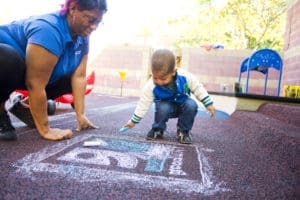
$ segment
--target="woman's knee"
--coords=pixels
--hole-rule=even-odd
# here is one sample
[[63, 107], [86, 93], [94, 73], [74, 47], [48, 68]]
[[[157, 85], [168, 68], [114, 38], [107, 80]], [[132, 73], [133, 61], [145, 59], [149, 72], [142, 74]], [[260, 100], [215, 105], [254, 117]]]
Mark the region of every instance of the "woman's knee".
[[20, 56], [19, 52], [9, 45], [1, 43], [0, 44], [0, 85], [6, 85], [0, 89], [1, 95], [1, 99], [7, 99], [10, 93], [17, 89], [23, 89], [25, 84], [25, 75], [26, 67], [24, 59]]
[[6, 44], [0, 43], [0, 58], [1, 68], [6, 66], [5, 65], [11, 66], [10, 67], [10, 68], [14, 67], [23, 68], [25, 71], [25, 60], [15, 48], [11, 46]]
[[[14, 81], [20, 80], [24, 81], [26, 68], [25, 60], [22, 58], [18, 51], [11, 46], [6, 44], [0, 43], [0, 63], [1, 77], [7, 80]], [[7, 78], [10, 77], [12, 78]]]

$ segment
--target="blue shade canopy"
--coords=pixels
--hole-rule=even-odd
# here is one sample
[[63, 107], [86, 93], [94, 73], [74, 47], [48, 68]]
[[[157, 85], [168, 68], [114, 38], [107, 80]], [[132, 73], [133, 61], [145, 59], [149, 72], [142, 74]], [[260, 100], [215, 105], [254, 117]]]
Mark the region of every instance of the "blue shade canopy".
[[247, 93], [248, 91], [248, 87], [249, 81], [250, 71], [256, 71], [260, 72], [265, 75], [265, 79], [264, 94], [266, 94], [267, 83], [269, 68], [273, 68], [279, 72], [278, 77], [277, 96], [279, 96], [280, 92], [280, 88], [282, 73], [282, 60], [280, 55], [275, 51], [271, 49], [261, 49], [256, 51], [249, 57], [243, 60], [243, 62], [241, 63], [238, 81], [240, 84], [241, 80], [242, 73], [247, 72], [245, 88], [245, 92]]

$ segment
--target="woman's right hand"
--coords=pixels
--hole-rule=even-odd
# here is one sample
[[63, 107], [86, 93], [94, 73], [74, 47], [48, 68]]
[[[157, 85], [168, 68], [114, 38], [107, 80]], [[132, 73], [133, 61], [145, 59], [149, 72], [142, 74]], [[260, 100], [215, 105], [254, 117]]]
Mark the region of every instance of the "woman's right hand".
[[48, 132], [44, 134], [41, 134], [41, 135], [44, 139], [49, 140], [55, 141], [69, 139], [71, 138], [73, 134], [71, 130], [69, 129], [62, 129], [54, 128], [50, 128]]

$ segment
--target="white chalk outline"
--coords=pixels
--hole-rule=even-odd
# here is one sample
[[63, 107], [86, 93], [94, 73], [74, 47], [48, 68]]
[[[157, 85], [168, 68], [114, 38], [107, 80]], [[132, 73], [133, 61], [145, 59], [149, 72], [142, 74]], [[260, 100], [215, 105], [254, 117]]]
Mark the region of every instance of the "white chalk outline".
[[[199, 173], [202, 177], [194, 181], [183, 178], [157, 176], [109, 170], [92, 168], [82, 166], [72, 165], [53, 164], [41, 162], [55, 155], [76, 144], [95, 137], [102, 137], [123, 140], [120, 137], [95, 134], [83, 134], [73, 138], [70, 140], [66, 140], [49, 147], [47, 147], [35, 153], [30, 154], [19, 160], [12, 165], [18, 169], [12, 175], [22, 175], [33, 180], [39, 178], [34, 176], [34, 173], [39, 172], [46, 172], [76, 180], [79, 182], [96, 182], [103, 181], [109, 183], [124, 183], [129, 181], [133, 183], [137, 188], [141, 187], [156, 188], [154, 187], [163, 188], [168, 191], [175, 192], [193, 193], [191, 192], [201, 193], [205, 195], [211, 195], [217, 192], [231, 191], [230, 190], [220, 186], [225, 184], [222, 182], [218, 183], [214, 183], [212, 179], [212, 170], [203, 152], [206, 150], [194, 145], [189, 146], [195, 148], [198, 156], [197, 157], [199, 164]], [[166, 144], [171, 145], [168, 141]], [[131, 139], [140, 142], [139, 140]], [[173, 143], [174, 146], [178, 145]]]
[[[93, 182], [104, 181], [108, 183], [113, 183], [132, 182], [137, 188], [141, 187], [156, 188], [154, 187], [163, 188], [172, 192], [181, 192], [190, 193], [192, 192], [201, 193], [205, 195], [211, 195], [217, 192], [231, 191], [223, 187], [226, 183], [222, 182], [217, 183], [213, 182], [212, 170], [203, 152], [211, 152], [194, 145], [189, 146], [195, 148], [198, 156], [200, 178], [196, 180], [190, 180], [182, 178], [169, 177], [140, 174], [110, 170], [98, 169], [72, 165], [53, 164], [42, 162], [48, 158], [53, 156], [78, 143], [85, 141], [92, 137], [102, 137], [123, 140], [128, 139], [139, 142], [145, 142], [129, 136], [111, 135], [90, 133], [88, 134], [84, 134], [74, 137], [70, 140], [65, 140], [52, 146], [43, 149], [35, 153], [30, 154], [19, 160], [12, 165], [18, 169], [11, 175], [16, 175], [20, 176], [20, 174], [33, 180], [38, 178], [33, 175], [37, 172], [47, 172], [72, 179], [75, 179], [79, 182]], [[121, 104], [99, 108], [89, 109], [89, 115], [97, 114], [97, 116], [115, 112], [135, 106], [136, 102], [130, 102]], [[66, 113], [53, 116], [55, 121], [64, 121], [66, 124], [66, 118], [75, 114], [73, 113]], [[160, 144], [179, 146], [183, 146], [180, 144], [174, 144], [173, 142], [164, 141]]]

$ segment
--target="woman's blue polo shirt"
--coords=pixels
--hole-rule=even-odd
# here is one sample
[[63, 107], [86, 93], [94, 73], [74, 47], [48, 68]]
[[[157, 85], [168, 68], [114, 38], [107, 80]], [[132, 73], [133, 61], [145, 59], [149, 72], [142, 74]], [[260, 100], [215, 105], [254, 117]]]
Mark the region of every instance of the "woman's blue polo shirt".
[[50, 78], [49, 83], [53, 83], [63, 76], [71, 74], [76, 70], [81, 61], [83, 56], [87, 54], [89, 49], [89, 39], [86, 37], [82, 37], [78, 36], [73, 42], [70, 32], [66, 16], [61, 15], [57, 12], [38, 16], [34, 16], [23, 20], [15, 21], [9, 24], [0, 26], [0, 43], [8, 44], [14, 47], [24, 59], [26, 54], [26, 48], [27, 44], [31, 43], [39, 45], [43, 47], [58, 57], [58, 61], [54, 68]]

